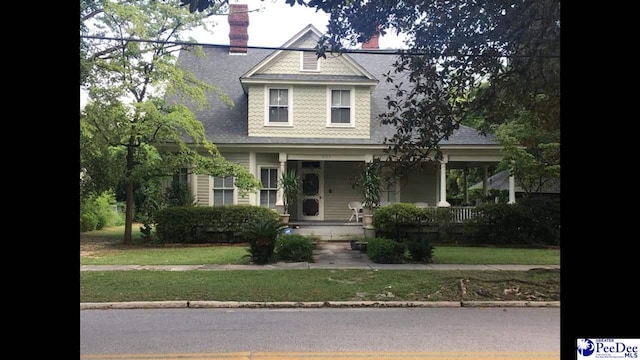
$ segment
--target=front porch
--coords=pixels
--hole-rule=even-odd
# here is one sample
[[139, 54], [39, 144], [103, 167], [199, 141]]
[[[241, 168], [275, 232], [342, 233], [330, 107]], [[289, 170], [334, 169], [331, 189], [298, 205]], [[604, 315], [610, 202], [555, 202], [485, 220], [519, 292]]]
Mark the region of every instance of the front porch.
[[[339, 221], [290, 221], [289, 226], [292, 230], [292, 234], [299, 234], [307, 236], [315, 236], [321, 241], [340, 241], [361, 240], [365, 238], [364, 223], [353, 221], [349, 222]], [[451, 221], [457, 223], [461, 223], [466, 220], [471, 218], [477, 214], [476, 206], [452, 206], [444, 208], [451, 213]]]

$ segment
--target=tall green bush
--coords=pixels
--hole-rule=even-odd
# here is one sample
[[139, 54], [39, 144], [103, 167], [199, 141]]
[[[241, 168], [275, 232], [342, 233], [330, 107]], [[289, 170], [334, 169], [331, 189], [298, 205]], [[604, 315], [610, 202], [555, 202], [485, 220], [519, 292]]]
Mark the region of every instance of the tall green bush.
[[99, 195], [90, 195], [81, 200], [80, 209], [80, 231], [83, 232], [103, 229], [104, 227], [115, 226], [124, 224], [124, 217], [114, 209], [116, 204], [115, 194], [112, 190], [108, 190]]
[[514, 204], [489, 204], [478, 207], [478, 215], [468, 222], [477, 227], [477, 236], [481, 242], [488, 244], [503, 244], [526, 245], [548, 245], [555, 246], [560, 245], [560, 200], [556, 198], [539, 196], [521, 200]]

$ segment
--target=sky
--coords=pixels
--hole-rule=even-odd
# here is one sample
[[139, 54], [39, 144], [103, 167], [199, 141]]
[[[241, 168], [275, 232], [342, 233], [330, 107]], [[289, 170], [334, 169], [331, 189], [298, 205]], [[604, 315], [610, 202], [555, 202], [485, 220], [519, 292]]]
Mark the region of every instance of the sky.
[[[248, 46], [276, 47], [282, 45], [306, 26], [312, 24], [321, 32], [325, 32], [329, 16], [322, 11], [318, 12], [311, 8], [304, 7], [299, 5], [291, 6], [285, 3], [285, 0], [230, 0], [230, 4], [247, 4], [249, 9]], [[223, 45], [229, 44], [227, 16], [213, 16], [216, 26], [212, 27], [213, 35], [202, 31], [190, 34], [199, 42]], [[396, 49], [402, 47], [402, 39], [396, 36], [386, 35], [379, 39], [379, 45], [381, 49], [390, 48]]]
[[[329, 16], [323, 12], [317, 12], [313, 9], [298, 5], [292, 6], [286, 4], [284, 0], [230, 0], [230, 4], [247, 4], [249, 9], [248, 46], [265, 47], [278, 47], [282, 45], [310, 23], [321, 32], [325, 32]], [[197, 42], [218, 45], [229, 45], [229, 28], [227, 15], [211, 17], [209, 28], [211, 32], [200, 30], [189, 32], [188, 35], [193, 37]], [[384, 49], [397, 49], [403, 47], [402, 38], [388, 34], [379, 38], [379, 48]], [[83, 108], [87, 100], [87, 94], [80, 88], [80, 108]]]

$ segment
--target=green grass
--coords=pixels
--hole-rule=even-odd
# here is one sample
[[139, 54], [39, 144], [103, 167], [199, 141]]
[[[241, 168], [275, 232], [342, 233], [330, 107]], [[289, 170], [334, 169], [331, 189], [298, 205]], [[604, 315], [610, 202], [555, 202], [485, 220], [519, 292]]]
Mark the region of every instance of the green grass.
[[433, 260], [433, 264], [487, 264], [504, 265], [508, 264], [519, 265], [560, 265], [560, 249], [554, 249], [509, 248], [485, 247], [467, 247], [445, 246], [435, 246]]
[[[142, 247], [138, 245], [128, 246], [119, 245], [123, 232], [122, 226], [82, 234], [90, 237], [94, 240], [108, 240], [112, 242], [108, 248], [94, 252], [91, 256], [83, 256], [80, 260], [81, 265], [193, 265], [214, 264], [218, 265], [231, 264], [248, 264], [247, 251], [247, 246], [236, 245], [222, 246], [172, 247]], [[506, 264], [523, 265], [560, 265], [560, 249], [552, 249], [510, 248], [488, 247], [447, 246], [435, 245], [433, 260], [433, 264], [489, 264], [502, 265]]]
[[89, 258], [85, 257], [81, 257], [80, 265], [193, 265], [216, 264], [229, 264], [233, 265], [250, 263], [250, 259], [244, 256], [248, 254], [246, 247], [236, 246], [217, 246], [213, 247], [162, 248], [156, 248], [113, 250], [106, 252], [99, 252]]
[[[100, 230], [89, 231], [81, 233], [82, 236], [99, 238], [107, 240], [117, 241], [121, 241], [123, 238], [125, 225], [121, 225], [119, 226], [107, 227]], [[135, 244], [141, 241], [141, 233], [139, 227], [143, 224], [134, 223], [132, 227], [132, 239]]]
[[80, 272], [80, 302], [163, 301], [250, 301], [258, 302], [277, 301], [305, 302], [310, 301], [461, 301], [484, 300], [560, 301], [560, 275], [558, 270], [504, 271], [454, 271], [398, 270], [377, 271], [369, 270], [338, 270], [308, 269], [304, 270], [280, 270], [258, 271], [235, 270], [221, 271], [108, 271], [102, 272], [86, 271]]
[[[80, 276], [80, 302], [159, 301], [302, 301], [453, 301], [496, 300], [560, 301], [560, 272], [556, 270], [506, 271], [375, 270], [340, 270], [306, 269], [302, 270], [278, 270], [258, 271], [235, 270], [215, 271], [81, 271]], [[81, 264], [138, 265], [156, 265], [247, 264], [247, 246], [149, 247], [142, 244], [137, 226], [133, 229], [134, 245], [125, 246], [120, 243], [125, 229], [121, 226], [81, 234], [81, 251], [91, 251], [90, 256], [81, 256]], [[437, 264], [519, 264], [560, 265], [560, 253], [558, 249], [518, 249], [514, 248], [438, 246], [434, 249], [433, 261]]]

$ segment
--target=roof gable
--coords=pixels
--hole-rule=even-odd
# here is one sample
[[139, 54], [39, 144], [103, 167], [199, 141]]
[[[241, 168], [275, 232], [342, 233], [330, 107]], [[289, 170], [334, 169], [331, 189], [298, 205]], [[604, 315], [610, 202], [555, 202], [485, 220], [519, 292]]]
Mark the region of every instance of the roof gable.
[[305, 80], [322, 81], [352, 81], [374, 85], [378, 82], [374, 75], [347, 54], [332, 55], [328, 54], [326, 58], [319, 58], [319, 71], [303, 71], [300, 67], [302, 60], [302, 52], [315, 52], [315, 47], [322, 35], [311, 23], [282, 45], [282, 46], [246, 72], [241, 77], [241, 82], [250, 82], [258, 80], [276, 80], [285, 79], [289, 81], [301, 81]]

